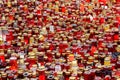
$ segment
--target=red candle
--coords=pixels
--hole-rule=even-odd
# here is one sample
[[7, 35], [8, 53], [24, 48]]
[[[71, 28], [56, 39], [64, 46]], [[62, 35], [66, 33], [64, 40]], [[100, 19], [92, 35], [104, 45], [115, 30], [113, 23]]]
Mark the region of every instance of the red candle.
[[54, 50], [55, 46], [52, 44], [50, 44], [49, 48], [51, 51]]
[[35, 63], [36, 65], [36, 59], [32, 57], [31, 57], [27, 59], [27, 61], [29, 64], [28, 68], [30, 69]]
[[106, 75], [105, 78], [105, 80], [111, 80], [111, 77], [108, 75]]
[[14, 19], [14, 16], [13, 15], [9, 15], [10, 22], [11, 21], [15, 20]]
[[120, 0], [116, 0], [116, 3], [120, 3]]
[[39, 71], [39, 80], [46, 80], [45, 73], [45, 69], [42, 65], [40, 68], [41, 68]]
[[47, 58], [48, 56], [48, 61], [51, 62], [52, 62], [53, 55], [51, 51], [49, 49], [48, 52], [46, 54]]
[[90, 55], [93, 56], [94, 54], [97, 50], [98, 49], [94, 46], [91, 47], [91, 51]]
[[100, 3], [106, 4], [107, 2], [107, 0], [99, 0]]
[[89, 80], [90, 76], [90, 72], [89, 71], [85, 71], [83, 75], [84, 76], [84, 80]]
[[25, 35], [24, 33], [24, 40], [25, 44], [28, 44], [29, 42], [29, 38], [26, 33]]
[[64, 3], [61, 8], [61, 11], [64, 13], [66, 10]]
[[80, 12], [84, 12], [85, 8], [83, 3], [81, 3], [80, 6]]
[[70, 74], [70, 72], [65, 72], [65, 76], [64, 74], [65, 78], [65, 80], [69, 80]]
[[100, 18], [100, 24], [102, 24], [106, 21], [105, 20], [104, 17]]
[[3, 62], [5, 62], [5, 57], [3, 53], [0, 53], [0, 60]]
[[113, 39], [115, 40], [113, 41], [118, 40], [119, 40], [119, 34], [114, 34]]
[[91, 0], [86, 0], [86, 2], [91, 2]]
[[11, 57], [10, 60], [10, 69], [13, 70], [17, 70], [18, 66], [17, 62], [17, 58], [15, 57]]

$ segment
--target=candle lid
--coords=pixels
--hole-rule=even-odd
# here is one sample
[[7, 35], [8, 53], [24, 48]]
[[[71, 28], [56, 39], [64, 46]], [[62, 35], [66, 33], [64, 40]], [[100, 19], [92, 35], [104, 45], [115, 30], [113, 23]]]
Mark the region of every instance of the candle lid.
[[99, 70], [100, 69], [103, 67], [100, 65], [97, 66]]
[[32, 67], [37, 67], [37, 65], [35, 64], [33, 64]]
[[18, 74], [22, 74], [24, 72], [21, 68], [19, 71], [18, 69]]
[[106, 61], [110, 61], [110, 57], [106, 57], [105, 59]]
[[0, 55], [4, 55], [4, 53], [2, 52], [0, 52]]
[[94, 57], [92, 56], [87, 57], [90, 59], [94, 59]]
[[56, 73], [59, 75], [62, 75], [64, 73], [61, 71]]
[[34, 73], [33, 71], [32, 76], [36, 77], [37, 73], [35, 71]]
[[87, 61], [87, 64], [92, 64], [94, 62], [91, 62]]
[[96, 55], [95, 53], [94, 57], [98, 57], [97, 53]]
[[33, 52], [29, 52], [28, 55], [30, 56], [34, 56], [36, 54]]
[[75, 80], [75, 77], [70, 77], [70, 80]]
[[86, 57], [90, 56], [90, 54], [85, 54]]
[[20, 46], [22, 45], [21, 42], [18, 42], [17, 45]]
[[44, 52], [37, 52], [37, 53], [39, 56], [43, 56], [44, 54]]
[[28, 58], [32, 59], [36, 59], [35, 56], [29, 56]]
[[94, 60], [95, 63], [98, 63], [98, 60]]
[[7, 73], [2, 73], [1, 76], [3, 77], [7, 77]]
[[65, 74], [68, 75], [71, 73], [69, 71], [65, 71]]
[[59, 78], [57, 77], [53, 78], [56, 80], [59, 80]]
[[102, 54], [101, 57], [104, 58], [105, 56], [105, 54]]
[[76, 72], [79, 74], [80, 74], [84, 73], [81, 71]]
[[19, 63], [20, 61], [20, 64], [24, 64], [24, 59], [20, 59]]
[[39, 67], [38, 71], [45, 71], [46, 70], [45, 66], [40, 66], [42, 67]]

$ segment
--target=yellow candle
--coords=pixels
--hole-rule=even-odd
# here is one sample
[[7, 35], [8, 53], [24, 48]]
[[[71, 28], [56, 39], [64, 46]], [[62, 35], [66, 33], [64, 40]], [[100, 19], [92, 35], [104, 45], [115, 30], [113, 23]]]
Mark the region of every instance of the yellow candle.
[[104, 65], [107, 66], [111, 65], [110, 64], [110, 57], [106, 57], [104, 61]]
[[103, 27], [105, 28], [104, 29], [105, 31], [109, 31], [110, 27], [111, 26], [107, 25]]
[[30, 44], [34, 43], [34, 38], [32, 37], [30, 37]]

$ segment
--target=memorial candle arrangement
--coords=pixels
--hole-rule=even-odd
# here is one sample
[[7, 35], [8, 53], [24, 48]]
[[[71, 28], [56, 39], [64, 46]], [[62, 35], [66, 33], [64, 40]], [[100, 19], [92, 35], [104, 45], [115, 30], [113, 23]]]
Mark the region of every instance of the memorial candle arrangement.
[[0, 19], [1, 17], [0, 24], [0, 80], [120, 80], [120, 0], [0, 0]]

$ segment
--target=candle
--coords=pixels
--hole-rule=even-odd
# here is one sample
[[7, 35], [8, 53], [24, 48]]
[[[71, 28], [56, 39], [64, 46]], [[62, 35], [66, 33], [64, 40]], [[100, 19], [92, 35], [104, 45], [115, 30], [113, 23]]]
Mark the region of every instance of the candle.
[[[27, 35], [27, 33], [22, 34], [24, 35], [24, 40], [25, 44], [28, 44], [29, 43], [29, 39]], [[32, 41], [31, 40], [31, 42], [32, 42]]]
[[70, 62], [74, 60], [74, 55], [73, 54], [69, 54], [68, 59]]
[[2, 73], [1, 76], [2, 79], [0, 80], [7, 80], [7, 73]]
[[110, 57], [106, 57], [104, 61], [104, 65], [107, 66], [109, 66], [111, 64], [110, 59]]
[[89, 58], [88, 56], [88, 60], [89, 62], [93, 62], [94, 61], [94, 57], [90, 56]]
[[66, 12], [66, 9], [64, 4], [62, 4], [61, 7], [61, 12], [64, 12], [62, 13]]
[[55, 68], [55, 72], [60, 72], [62, 69], [61, 65], [56, 65]]
[[36, 65], [36, 60], [35, 56], [29, 56], [27, 60], [25, 60], [29, 63], [28, 68], [31, 68], [35, 63]]
[[106, 75], [105, 78], [105, 80], [111, 80], [111, 77], [108, 75]]
[[90, 76], [90, 72], [89, 71], [85, 71], [83, 75], [84, 76], [84, 80], [89, 80]]
[[0, 50], [0, 58], [1, 62], [5, 62], [5, 55], [3, 50]]
[[71, 73], [66, 71], [64, 76], [65, 78], [65, 80], [69, 80], [70, 74]]
[[31, 36], [29, 42], [30, 44], [34, 43], [34, 38], [32, 37]]
[[69, 80], [75, 80], [77, 78], [73, 77], [70, 77]]

